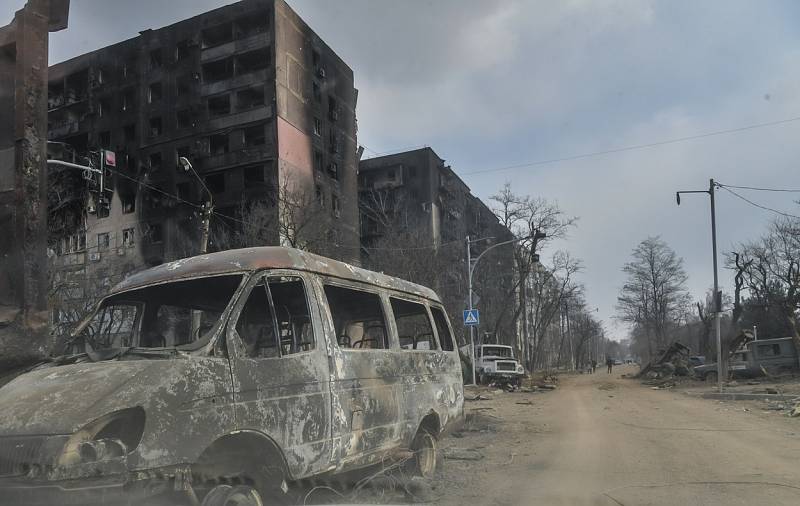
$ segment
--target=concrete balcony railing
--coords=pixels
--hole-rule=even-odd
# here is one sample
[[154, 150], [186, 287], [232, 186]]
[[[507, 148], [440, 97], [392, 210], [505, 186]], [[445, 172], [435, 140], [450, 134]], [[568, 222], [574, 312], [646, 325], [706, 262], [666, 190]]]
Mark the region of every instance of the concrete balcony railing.
[[244, 39], [232, 41], [221, 45], [212, 47], [205, 49], [201, 52], [201, 63], [203, 63], [225, 57], [235, 54], [265, 47], [270, 44], [272, 38], [270, 32], [263, 32], [248, 37]]

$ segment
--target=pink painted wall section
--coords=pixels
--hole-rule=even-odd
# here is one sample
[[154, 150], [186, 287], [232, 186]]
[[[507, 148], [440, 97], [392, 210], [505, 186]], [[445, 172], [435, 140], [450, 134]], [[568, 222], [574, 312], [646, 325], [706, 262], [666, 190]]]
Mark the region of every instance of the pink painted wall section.
[[281, 174], [281, 177], [292, 176], [296, 182], [304, 181], [309, 183], [313, 182], [314, 174], [312, 151], [313, 153], [311, 138], [293, 126], [281, 117], [277, 117], [278, 139], [278, 145], [279, 159], [283, 162], [291, 167], [294, 174]]

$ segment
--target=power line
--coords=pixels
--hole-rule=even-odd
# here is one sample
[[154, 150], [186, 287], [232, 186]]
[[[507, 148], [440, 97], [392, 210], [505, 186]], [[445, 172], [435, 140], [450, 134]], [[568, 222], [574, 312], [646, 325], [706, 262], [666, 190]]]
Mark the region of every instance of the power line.
[[520, 164], [461, 173], [462, 176], [466, 176], [492, 172], [497, 172], [543, 165], [594, 157], [623, 152], [643, 149], [710, 137], [767, 127], [800, 121], [800, 116], [768, 122], [755, 124], [734, 128], [714, 131], [683, 137], [648, 143], [627, 146], [562, 157], [529, 162]]
[[722, 184], [718, 184], [719, 187], [727, 191], [732, 194], [738, 198], [755, 207], [759, 208], [763, 210], [769, 211], [782, 216], [791, 218], [800, 219], [800, 216], [793, 215], [788, 213], [785, 213], [769, 207], [756, 203], [737, 193], [732, 190], [728, 187]]
[[718, 183], [720, 187], [724, 187], [740, 189], [749, 190], [760, 191], [777, 192], [781, 192], [800, 193], [800, 189], [794, 189], [772, 188], [755, 187], [747, 186], [741, 186], [729, 185]]

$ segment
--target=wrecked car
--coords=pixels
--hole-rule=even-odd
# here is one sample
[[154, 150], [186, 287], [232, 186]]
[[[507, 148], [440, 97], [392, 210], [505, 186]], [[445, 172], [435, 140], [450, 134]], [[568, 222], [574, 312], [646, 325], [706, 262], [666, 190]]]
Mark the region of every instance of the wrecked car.
[[297, 480], [334, 475], [400, 457], [415, 474], [429, 476], [437, 466], [437, 440], [463, 420], [463, 394], [460, 363], [451, 328], [438, 296], [425, 287], [294, 249], [269, 247], [219, 252], [169, 263], [130, 276], [111, 291], [73, 333], [71, 352], [13, 380], [0, 391], [0, 504], [140, 503], [147, 497], [170, 497], [170, 504], [257, 504], [270, 497], [280, 498]]
[[[763, 376], [765, 371], [769, 373], [780, 373], [796, 371], [800, 366], [798, 362], [798, 354], [791, 337], [773, 339], [755, 340], [746, 343], [744, 347], [731, 354], [728, 367], [730, 376], [734, 378], [749, 378]], [[693, 372], [697, 378], [712, 382], [716, 382], [718, 378], [718, 369], [717, 362], [694, 367]]]
[[486, 384], [495, 381], [520, 385], [524, 374], [524, 368], [514, 356], [512, 347], [504, 345], [476, 345], [475, 350], [475, 365], [479, 384]]

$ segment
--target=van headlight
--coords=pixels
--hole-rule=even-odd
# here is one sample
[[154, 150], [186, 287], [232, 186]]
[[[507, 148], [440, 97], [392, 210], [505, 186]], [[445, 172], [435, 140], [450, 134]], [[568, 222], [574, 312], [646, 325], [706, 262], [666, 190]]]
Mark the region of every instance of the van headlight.
[[124, 456], [135, 449], [142, 438], [145, 420], [144, 408], [136, 407], [113, 412], [90, 423], [71, 436], [64, 447], [58, 460], [58, 465], [66, 467], [82, 464], [110, 460]]
[[518, 365], [516, 369], [518, 373], [523, 373], [524, 371], [522, 366], [520, 365]]

